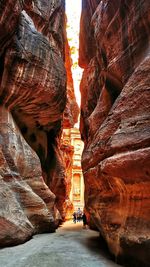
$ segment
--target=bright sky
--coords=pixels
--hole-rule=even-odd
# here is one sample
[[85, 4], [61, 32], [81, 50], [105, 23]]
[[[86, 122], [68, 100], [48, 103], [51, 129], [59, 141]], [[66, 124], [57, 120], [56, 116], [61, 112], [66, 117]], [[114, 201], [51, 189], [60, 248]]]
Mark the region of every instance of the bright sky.
[[69, 43], [71, 50], [71, 56], [73, 61], [72, 72], [74, 83], [75, 93], [78, 105], [80, 106], [80, 94], [79, 87], [82, 75], [83, 70], [78, 66], [78, 61], [79, 41], [79, 27], [81, 11], [81, 4], [82, 0], [66, 0], [66, 5], [67, 25], [67, 34]]

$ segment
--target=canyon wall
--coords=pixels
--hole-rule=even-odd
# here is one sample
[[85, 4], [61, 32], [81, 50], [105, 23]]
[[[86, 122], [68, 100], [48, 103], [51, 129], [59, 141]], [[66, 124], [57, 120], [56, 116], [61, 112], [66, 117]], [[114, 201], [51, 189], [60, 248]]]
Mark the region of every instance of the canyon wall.
[[70, 197], [71, 188], [72, 172], [73, 160], [74, 148], [71, 144], [71, 142], [70, 129], [74, 127], [74, 124], [78, 122], [79, 110], [75, 97], [73, 79], [71, 70], [72, 64], [71, 54], [69, 45], [68, 41], [66, 41], [65, 52], [65, 65], [67, 76], [67, 102], [66, 107], [64, 112], [63, 127], [63, 131], [61, 141], [61, 149], [63, 156], [63, 160], [65, 168], [66, 193], [66, 199], [64, 204], [65, 206], [65, 210], [66, 214], [65, 215], [65, 219], [71, 219], [74, 211], [73, 203], [71, 202]]
[[72, 184], [71, 185], [72, 179], [72, 172], [73, 160], [74, 148], [75, 147], [71, 146], [70, 142], [68, 142], [66, 141], [66, 137], [68, 129], [64, 129], [63, 133], [61, 146], [61, 150], [63, 154], [63, 160], [65, 168], [65, 172], [66, 190], [66, 199], [64, 204], [65, 206], [65, 219], [67, 220], [72, 219], [72, 215], [74, 211], [73, 203], [72, 203], [70, 199], [70, 195]]
[[66, 21], [65, 14], [65, 1], [57, 0], [52, 1], [48, 0], [43, 1], [25, 0], [11, 0], [6, 1], [2, 0], [0, 4], [0, 181], [1, 185], [0, 194], [0, 246], [12, 245], [21, 243], [28, 239], [35, 233], [54, 231], [60, 220], [64, 219], [65, 215], [65, 204], [67, 193], [67, 186], [65, 170], [65, 166], [60, 148], [60, 140], [63, 124], [63, 115], [65, 108], [72, 124], [76, 115], [72, 112], [72, 105], [76, 105], [74, 98], [66, 108], [66, 102], [68, 91], [66, 92], [65, 48], [66, 38], [65, 25]]
[[54, 231], [56, 226], [56, 213], [54, 205], [55, 203], [55, 196], [44, 182], [42, 175], [40, 162], [36, 154], [26, 142], [23, 138], [11, 115], [5, 107], [0, 107], [0, 182], [1, 186], [0, 187], [0, 246], [4, 246], [18, 244], [23, 242], [30, 238], [34, 233], [49, 232]]
[[99, 230], [101, 234], [106, 241], [109, 249], [116, 259], [120, 259], [124, 262], [129, 262], [130, 266], [150, 266], [150, 91], [150, 15], [150, 2], [142, 0], [138, 1], [132, 0], [121, 1], [109, 0], [96, 1], [86, 0], [82, 0], [82, 11], [80, 27], [80, 56], [79, 63], [84, 69], [81, 85], [81, 114], [80, 129], [82, 138], [85, 144], [82, 158], [82, 162], [85, 184], [85, 202], [86, 208], [90, 214], [92, 221]]

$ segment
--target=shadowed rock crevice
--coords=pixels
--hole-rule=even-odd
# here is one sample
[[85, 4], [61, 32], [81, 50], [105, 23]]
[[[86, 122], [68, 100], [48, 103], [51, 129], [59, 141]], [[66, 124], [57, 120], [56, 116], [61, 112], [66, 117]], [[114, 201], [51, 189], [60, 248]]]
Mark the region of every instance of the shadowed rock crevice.
[[[5, 56], [5, 52], [0, 58], [0, 86], [1, 84], [2, 78], [4, 70], [4, 64]], [[0, 102], [1, 102], [1, 101], [0, 100]]]

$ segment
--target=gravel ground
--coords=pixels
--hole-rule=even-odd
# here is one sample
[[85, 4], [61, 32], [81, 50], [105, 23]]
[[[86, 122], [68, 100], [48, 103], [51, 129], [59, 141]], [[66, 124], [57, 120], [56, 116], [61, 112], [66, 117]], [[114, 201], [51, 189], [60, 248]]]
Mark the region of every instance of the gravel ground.
[[82, 229], [82, 223], [73, 224], [73, 222], [67, 222], [55, 232], [57, 233], [35, 235], [30, 241], [29, 241], [24, 244], [13, 247], [5, 248], [0, 250], [0, 267], [118, 267], [118, 265], [112, 261], [108, 253], [103, 250], [101, 242], [99, 238], [99, 233], [88, 229]]

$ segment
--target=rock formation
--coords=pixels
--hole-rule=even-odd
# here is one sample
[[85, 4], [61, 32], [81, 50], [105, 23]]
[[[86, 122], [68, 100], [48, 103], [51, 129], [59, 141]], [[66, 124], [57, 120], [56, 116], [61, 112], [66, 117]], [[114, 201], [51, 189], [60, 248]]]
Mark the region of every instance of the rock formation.
[[[65, 60], [65, 42], [66, 38], [65, 27], [65, 14], [64, 9], [65, 5], [64, 0], [45, 1], [23, 0], [4, 1], [2, 0], [0, 4], [0, 110], [0, 179], [1, 187], [0, 196], [1, 200], [0, 221], [0, 242], [1, 246], [21, 243], [30, 238], [34, 233], [48, 231], [54, 231], [58, 222], [64, 215], [64, 204], [66, 200], [66, 194], [67, 190], [66, 186], [65, 167], [62, 160], [62, 153], [60, 150], [60, 138], [62, 129], [63, 113], [66, 106], [66, 72], [64, 64]], [[67, 115], [70, 116], [70, 120], [75, 121], [69, 113], [69, 106]]]
[[0, 207], [0, 246], [4, 246], [8, 245], [21, 243], [30, 238], [33, 234], [42, 232], [44, 231], [49, 232], [55, 229], [55, 209], [54, 211], [55, 196], [49, 189], [44, 182], [40, 166], [40, 161], [35, 153], [28, 145], [21, 135], [11, 115], [4, 107], [0, 107], [0, 122], [1, 120], [0, 129], [0, 181], [1, 185], [0, 190]]
[[73, 160], [74, 148], [70, 143], [66, 142], [65, 138], [65, 134], [67, 130], [66, 128], [63, 133], [62, 139], [61, 150], [63, 154], [63, 157], [65, 169], [65, 173], [66, 189], [66, 199], [64, 205], [65, 203], [65, 218], [66, 220], [72, 218], [73, 211], [74, 209], [73, 204], [70, 199], [71, 186], [72, 178], [72, 170]]
[[83, 5], [82, 9], [80, 39], [80, 57], [79, 62], [81, 67], [85, 67], [81, 84], [81, 114], [80, 131], [85, 144], [82, 160], [82, 164], [85, 182], [85, 196], [86, 208], [90, 214], [92, 220], [106, 241], [111, 252], [116, 258], [120, 258], [128, 262], [134, 266], [149, 266], [150, 258], [150, 155], [150, 65], [150, 19], [149, 15], [150, 9], [150, 2], [142, 0], [138, 1], [132, 0], [120, 1], [110, 0], [100, 1], [82, 0]]
[[79, 122], [78, 121], [79, 112], [79, 108], [77, 104], [74, 91], [74, 87], [72, 73], [71, 69], [72, 65], [71, 53], [70, 52], [70, 47], [68, 43], [68, 40], [66, 40], [65, 53], [65, 66], [67, 77], [67, 102], [66, 107], [64, 112], [63, 127], [64, 129], [73, 128], [75, 123]]
[[66, 199], [64, 205], [65, 203], [65, 219], [69, 219], [73, 217], [72, 216], [74, 209], [73, 204], [70, 200], [71, 183], [72, 177], [73, 156], [74, 152], [74, 148], [71, 144], [71, 137], [68, 130], [74, 127], [74, 124], [78, 122], [79, 108], [76, 102], [75, 98], [74, 87], [71, 69], [72, 65], [72, 61], [70, 52], [70, 48], [67, 40], [66, 39], [65, 56], [65, 65], [67, 76], [67, 102], [66, 107], [64, 112], [63, 127], [63, 131], [61, 143], [61, 149], [63, 156], [63, 160], [65, 168], [65, 172], [66, 190]]

